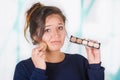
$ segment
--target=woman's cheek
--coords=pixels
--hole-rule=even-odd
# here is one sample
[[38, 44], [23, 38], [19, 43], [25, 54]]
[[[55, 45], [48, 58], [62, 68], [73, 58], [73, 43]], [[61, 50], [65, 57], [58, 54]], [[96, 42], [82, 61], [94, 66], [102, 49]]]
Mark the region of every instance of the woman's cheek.
[[47, 43], [50, 39], [50, 35], [43, 35], [43, 36], [42, 40], [46, 42]]

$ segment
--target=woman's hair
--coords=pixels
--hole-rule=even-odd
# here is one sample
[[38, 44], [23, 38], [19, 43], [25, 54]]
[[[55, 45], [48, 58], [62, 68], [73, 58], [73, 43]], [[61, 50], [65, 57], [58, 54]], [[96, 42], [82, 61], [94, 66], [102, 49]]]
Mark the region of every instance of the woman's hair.
[[[53, 14], [57, 14], [62, 17], [64, 24], [66, 20], [66, 17], [65, 17], [60, 9], [54, 6], [45, 6], [38, 2], [38, 3], [33, 4], [33, 6], [27, 11], [26, 20], [26, 24], [24, 30], [24, 35], [27, 40], [26, 35], [27, 30], [29, 27], [30, 36], [34, 44], [40, 43], [38, 42], [41, 40], [44, 33], [45, 23], [46, 18], [50, 15]], [[39, 40], [34, 40], [33, 38], [35, 35], [38, 39]]]

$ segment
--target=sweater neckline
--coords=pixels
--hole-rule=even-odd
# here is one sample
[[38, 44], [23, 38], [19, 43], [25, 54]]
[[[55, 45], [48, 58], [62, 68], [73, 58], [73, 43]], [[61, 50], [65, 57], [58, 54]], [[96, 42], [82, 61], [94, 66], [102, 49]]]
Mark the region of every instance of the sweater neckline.
[[48, 65], [56, 65], [65, 63], [67, 60], [67, 56], [68, 56], [65, 52], [65, 58], [60, 62], [55, 63], [47, 62], [45, 63]]

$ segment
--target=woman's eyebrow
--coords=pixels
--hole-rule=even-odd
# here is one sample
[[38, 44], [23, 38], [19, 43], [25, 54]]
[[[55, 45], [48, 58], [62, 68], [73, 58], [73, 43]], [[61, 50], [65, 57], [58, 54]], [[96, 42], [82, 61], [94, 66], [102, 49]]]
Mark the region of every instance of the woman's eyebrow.
[[[58, 23], [58, 25], [65, 25], [62, 23]], [[47, 25], [44, 27], [49, 27], [53, 25]]]
[[53, 25], [48, 25], [44, 27], [49, 27]]
[[60, 25], [64, 25], [64, 23], [57, 23]]

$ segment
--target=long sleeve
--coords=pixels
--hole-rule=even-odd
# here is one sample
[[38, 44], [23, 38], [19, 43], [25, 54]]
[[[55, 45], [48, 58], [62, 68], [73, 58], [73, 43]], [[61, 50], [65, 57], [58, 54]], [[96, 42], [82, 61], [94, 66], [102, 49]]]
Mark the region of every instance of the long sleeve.
[[79, 71], [82, 76], [82, 80], [104, 80], [104, 67], [101, 66], [101, 63], [97, 64], [89, 64], [87, 59], [84, 57], [78, 54], [75, 54], [73, 58], [75, 59], [73, 60], [77, 60], [73, 62], [77, 64], [76, 65]]
[[99, 64], [90, 64], [88, 70], [88, 74], [89, 80], [104, 80], [104, 69], [105, 68], [101, 67], [101, 63]]
[[30, 80], [47, 80], [47, 76], [45, 76], [45, 70], [40, 69], [36, 68], [35, 69], [32, 74], [30, 78]]
[[45, 70], [40, 69], [32, 67], [30, 63], [29, 65], [28, 62], [22, 61], [16, 65], [16, 67], [13, 80], [47, 80], [47, 76], [45, 74]]
[[84, 59], [84, 63], [87, 70], [86, 71], [87, 75], [88, 73], [88, 79], [91, 80], [104, 80], [104, 67], [101, 66], [101, 63], [95, 64], [89, 64], [87, 59]]

